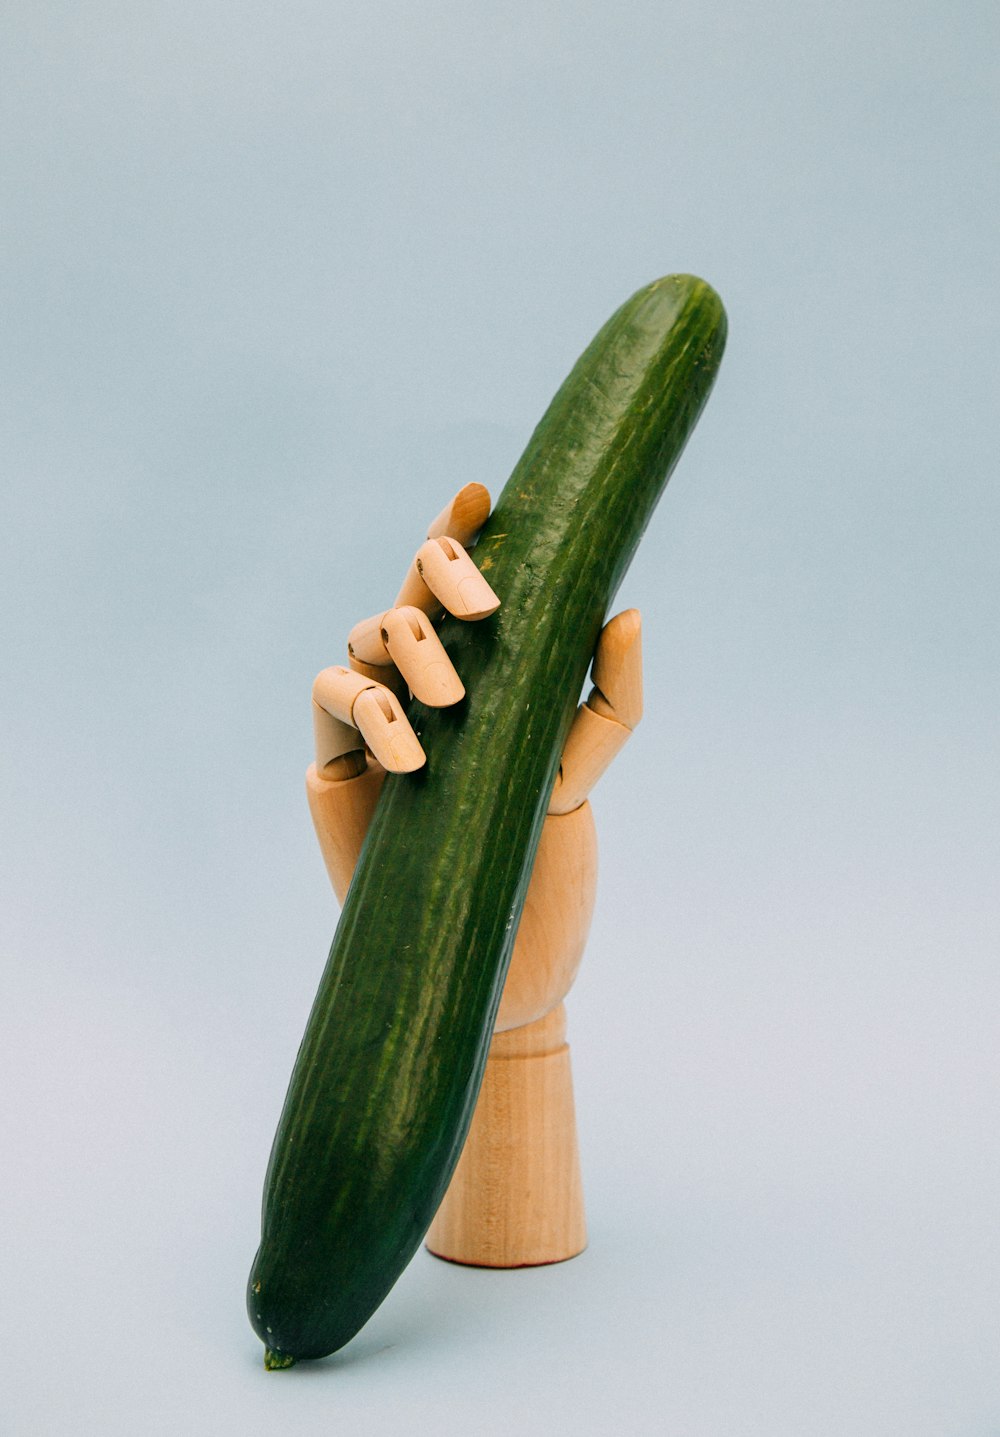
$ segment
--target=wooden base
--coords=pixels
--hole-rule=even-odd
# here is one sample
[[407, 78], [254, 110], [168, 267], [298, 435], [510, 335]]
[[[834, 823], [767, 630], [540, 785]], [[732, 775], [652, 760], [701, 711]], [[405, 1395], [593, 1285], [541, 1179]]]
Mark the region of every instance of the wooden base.
[[425, 1244], [433, 1254], [456, 1263], [499, 1268], [539, 1265], [567, 1260], [581, 1252], [587, 1243], [568, 1045], [565, 1041], [565, 1011], [562, 1004], [536, 1022], [495, 1035], [469, 1136], [449, 1188], [428, 1233]]

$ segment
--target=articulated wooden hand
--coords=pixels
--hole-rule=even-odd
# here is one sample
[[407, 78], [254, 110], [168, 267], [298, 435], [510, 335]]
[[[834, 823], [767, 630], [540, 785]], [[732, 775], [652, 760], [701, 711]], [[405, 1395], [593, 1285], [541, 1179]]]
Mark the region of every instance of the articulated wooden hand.
[[[639, 611], [628, 610], [611, 619], [599, 637], [592, 669], [594, 687], [571, 726], [532, 873], [477, 1109], [462, 1158], [427, 1238], [430, 1250], [451, 1260], [489, 1266], [522, 1266], [561, 1260], [579, 1253], [586, 1242], [563, 1000], [575, 977], [589, 930], [596, 887], [596, 838], [588, 793], [628, 738], [643, 712]], [[470, 622], [494, 612], [501, 603], [466, 553], [489, 514], [490, 497], [482, 485], [470, 484], [460, 491], [432, 525], [392, 609], [356, 625], [348, 637], [349, 668], [332, 667], [319, 674], [312, 689], [317, 758], [306, 776], [310, 809], [333, 886], [342, 903], [386, 772], [410, 772], [425, 763], [425, 755], [401, 705], [407, 690], [428, 706], [447, 706], [463, 698], [464, 687], [434, 630], [432, 620], [444, 610]]]

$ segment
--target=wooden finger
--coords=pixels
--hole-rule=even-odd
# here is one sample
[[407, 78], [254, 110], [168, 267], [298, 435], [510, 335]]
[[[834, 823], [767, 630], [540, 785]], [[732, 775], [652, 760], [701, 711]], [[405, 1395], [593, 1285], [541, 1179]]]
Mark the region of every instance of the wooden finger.
[[[450, 536], [456, 544], [467, 550], [474, 543], [490, 512], [490, 497], [487, 489], [479, 483], [470, 483], [461, 489], [430, 524], [427, 536], [429, 540]], [[416, 558], [414, 559], [395, 601], [397, 607], [414, 605], [432, 617], [439, 616], [441, 604], [421, 576]]]
[[424, 752], [398, 701], [389, 689], [379, 686], [372, 686], [364, 691], [355, 702], [353, 712], [354, 721], [376, 759], [389, 772], [410, 772], [422, 767], [426, 760]]
[[461, 544], [449, 536], [440, 536], [425, 543], [418, 551], [412, 568], [397, 599], [397, 606], [411, 603], [425, 612], [435, 614], [443, 607], [457, 618], [470, 621], [481, 619], [495, 612], [501, 602]]
[[366, 681], [359, 677], [353, 682], [349, 673], [346, 682], [342, 676], [348, 672], [336, 666], [322, 671], [313, 682], [312, 713], [317, 771], [329, 780], [353, 778], [363, 772], [367, 764], [363, 738], [351, 721], [350, 714], [354, 698], [361, 691]]
[[404, 706], [409, 698], [409, 690], [405, 679], [393, 663], [377, 665], [367, 664], [357, 659], [354, 654], [349, 654], [348, 664], [352, 671], [359, 673], [365, 677], [390, 689]]
[[[438, 617], [443, 608], [462, 620], [471, 621], [487, 617], [500, 607], [499, 599], [460, 543], [448, 536], [442, 536], [425, 542], [418, 551], [394, 603], [394, 608], [415, 607], [430, 617]], [[349, 632], [349, 654], [368, 664], [377, 665], [391, 661], [381, 637], [382, 614], [362, 621]]]
[[632, 608], [619, 613], [606, 624], [598, 640], [592, 671], [595, 689], [587, 699], [588, 706], [604, 717], [611, 718], [633, 730], [642, 717], [643, 701], [641, 635], [641, 616], [639, 610]]
[[316, 741], [316, 765], [321, 772], [342, 754], [362, 749], [365, 743], [385, 769], [395, 772], [411, 771], [422, 766], [425, 756], [396, 696], [387, 688], [357, 673], [338, 665], [320, 672], [313, 684], [313, 710]]
[[428, 528], [427, 537], [433, 539], [443, 535], [451, 536], [466, 549], [471, 547], [490, 512], [491, 502], [488, 490], [481, 484], [473, 482], [463, 487], [436, 517]]
[[[348, 652], [350, 660], [370, 668], [376, 668], [392, 664], [392, 660], [386, 648], [382, 635], [383, 620], [385, 611], [361, 621], [352, 628], [348, 636]], [[382, 681], [380, 676], [377, 681]]]
[[383, 617], [381, 638], [393, 662], [416, 698], [431, 707], [445, 707], [458, 702], [465, 694], [464, 687], [428, 617], [419, 608], [409, 606], [390, 610]]
[[631, 730], [613, 719], [601, 715], [587, 704], [583, 704], [578, 709], [566, 741], [559, 773], [548, 807], [549, 814], [566, 814], [578, 808], [631, 735]]
[[346, 724], [352, 724], [353, 706], [362, 692], [372, 686], [372, 681], [342, 666], [332, 666], [323, 670], [314, 681], [312, 695], [314, 702], [332, 717]]
[[317, 770], [331, 779], [355, 776], [362, 771], [366, 765], [363, 739], [355, 726], [337, 719], [313, 699], [312, 710], [316, 764]]

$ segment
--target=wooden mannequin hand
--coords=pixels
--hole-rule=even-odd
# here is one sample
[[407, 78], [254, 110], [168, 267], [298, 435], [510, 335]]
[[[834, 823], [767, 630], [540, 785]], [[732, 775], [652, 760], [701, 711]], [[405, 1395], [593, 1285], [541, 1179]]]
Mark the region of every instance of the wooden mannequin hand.
[[[334, 667], [319, 673], [312, 689], [317, 755], [306, 781], [314, 823], [334, 889], [342, 903], [386, 771], [411, 771], [426, 762], [423, 750], [401, 707], [407, 688], [425, 703], [442, 707], [460, 700], [465, 690], [429, 621], [445, 607], [459, 618], [474, 619], [496, 611], [501, 603], [465, 553], [490, 513], [489, 494], [480, 484], [463, 488], [430, 527], [431, 538], [418, 552], [394, 608], [354, 626], [348, 644], [350, 668]], [[594, 686], [571, 726], [536, 858], [497, 1021], [498, 1032], [531, 1024], [560, 1004], [575, 977], [588, 933], [596, 888], [596, 834], [587, 794], [631, 734], [642, 713], [640, 617], [635, 609], [621, 613], [606, 624], [598, 640], [592, 671]]]

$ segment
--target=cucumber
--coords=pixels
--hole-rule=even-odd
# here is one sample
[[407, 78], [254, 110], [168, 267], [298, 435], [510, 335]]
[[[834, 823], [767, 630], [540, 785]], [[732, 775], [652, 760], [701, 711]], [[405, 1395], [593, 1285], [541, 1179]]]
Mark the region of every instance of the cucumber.
[[444, 1194], [471, 1121], [515, 934], [561, 752], [607, 609], [660, 494], [711, 390], [725, 342], [726, 322], [720, 299], [705, 282], [683, 274], [659, 279], [630, 298], [598, 333], [548, 407], [484, 529], [473, 556], [502, 601], [494, 617], [470, 625], [446, 618], [440, 631], [468, 693], [454, 708], [431, 710], [413, 702], [408, 713], [428, 758], [423, 770], [387, 778], [356, 869], [292, 1075], [266, 1175], [261, 1241], [248, 1284], [248, 1312], [270, 1368], [330, 1354], [352, 1338], [378, 1306], [415, 1252]]

